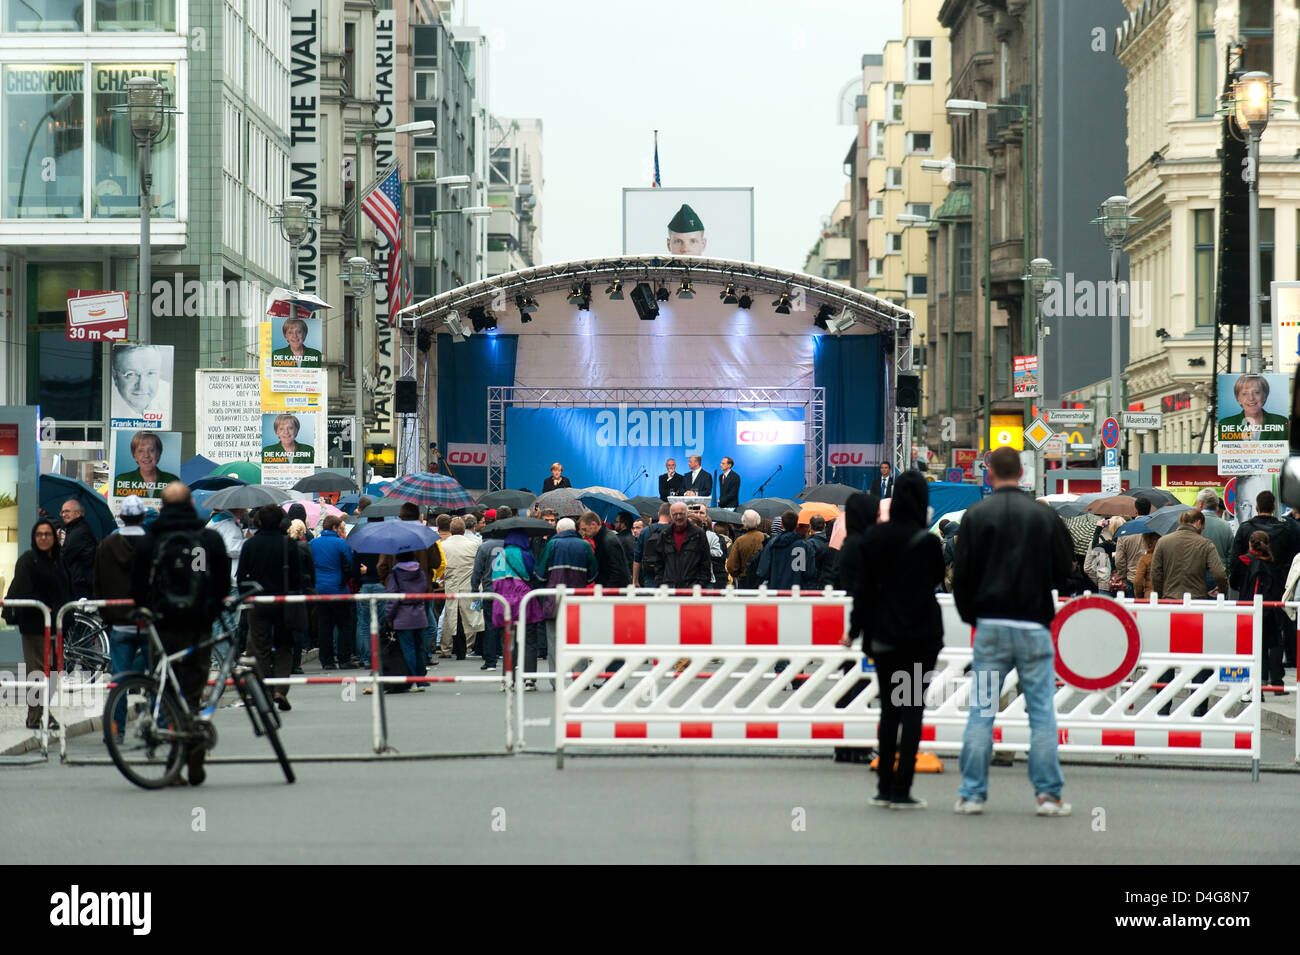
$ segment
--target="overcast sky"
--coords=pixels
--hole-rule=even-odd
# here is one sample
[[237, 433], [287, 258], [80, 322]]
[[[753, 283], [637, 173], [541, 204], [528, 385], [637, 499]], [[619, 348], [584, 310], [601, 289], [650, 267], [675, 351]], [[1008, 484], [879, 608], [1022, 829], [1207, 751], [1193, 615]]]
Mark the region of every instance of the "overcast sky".
[[539, 117], [544, 123], [543, 259], [553, 262], [621, 252], [621, 189], [651, 185], [654, 130], [658, 128], [661, 178], [664, 187], [751, 186], [755, 189], [755, 260], [770, 266], [801, 270], [821, 223], [844, 192], [843, 159], [853, 138], [853, 125], [838, 125], [837, 100], [847, 81], [860, 91], [862, 54], [881, 52], [884, 41], [898, 38], [901, 26], [901, 0], [804, 0], [798, 4], [753, 0], [473, 0], [467, 4], [467, 22], [482, 29], [491, 42], [489, 108], [502, 117]]

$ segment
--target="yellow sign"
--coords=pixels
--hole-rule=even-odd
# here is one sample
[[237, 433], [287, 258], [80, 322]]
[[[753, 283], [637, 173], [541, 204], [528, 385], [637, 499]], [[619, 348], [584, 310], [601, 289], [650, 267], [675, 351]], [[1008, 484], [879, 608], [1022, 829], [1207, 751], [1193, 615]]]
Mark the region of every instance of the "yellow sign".
[[1039, 446], [1043, 445], [1054, 433], [1039, 418], [1035, 420], [1025, 434], [1033, 443]]
[[1000, 415], [994, 414], [992, 418], [992, 426], [990, 430], [990, 449], [1008, 446], [1018, 450], [1024, 450], [1023, 418], [1019, 415]]

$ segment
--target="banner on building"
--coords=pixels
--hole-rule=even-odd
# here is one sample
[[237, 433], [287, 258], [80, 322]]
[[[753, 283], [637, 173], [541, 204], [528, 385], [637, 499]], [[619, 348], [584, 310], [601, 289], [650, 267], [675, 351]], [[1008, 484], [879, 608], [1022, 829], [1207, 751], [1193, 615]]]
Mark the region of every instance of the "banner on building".
[[506, 486], [539, 488], [553, 462], [560, 462], [574, 487], [599, 485], [630, 489], [626, 493], [659, 496], [658, 479], [671, 457], [679, 474], [687, 473], [691, 454], [701, 454], [704, 471], [715, 473], [723, 456], [731, 457], [741, 481], [741, 500], [758, 495], [759, 485], [766, 481], [763, 496], [792, 498], [806, 486], [804, 409], [800, 408], [755, 409], [631, 407], [624, 405], [606, 408], [508, 408], [506, 412]]
[[[372, 397], [372, 415], [367, 418], [365, 441], [370, 444], [395, 444], [397, 439], [393, 410], [394, 381], [397, 377], [398, 341], [388, 321], [390, 256], [396, 259], [388, 240], [379, 229], [374, 229], [375, 265], [379, 275], [373, 286], [373, 295], [365, 301], [367, 316], [374, 323], [376, 346], [373, 387], [368, 389]], [[375, 126], [392, 128], [395, 120], [395, 76], [394, 53], [395, 20], [393, 10], [381, 10], [376, 14], [375, 71]], [[396, 159], [395, 134], [391, 131], [374, 134], [374, 172], [378, 174], [388, 169]]]
[[[308, 213], [318, 214], [321, 190], [320, 61], [321, 21], [317, 3], [312, 0], [290, 0], [290, 67], [291, 73], [289, 93], [290, 141], [290, 194], [308, 199]], [[297, 288], [312, 293], [319, 292], [320, 246], [318, 230], [310, 225], [298, 251], [297, 262], [293, 263]]]
[[168, 430], [172, 427], [172, 391], [175, 347], [167, 345], [115, 344], [112, 349], [112, 388], [110, 404], [111, 427], [115, 429], [145, 429]]
[[236, 370], [200, 370], [196, 371], [195, 388], [196, 436], [196, 452], [218, 463], [237, 461], [259, 461], [262, 447], [260, 425], [262, 412], [260, 375], [256, 369]]
[[181, 456], [181, 434], [177, 432], [142, 429], [123, 428], [112, 430], [112, 446], [110, 495], [116, 498], [139, 496], [154, 499], [160, 498], [163, 488], [169, 483], [179, 479]]

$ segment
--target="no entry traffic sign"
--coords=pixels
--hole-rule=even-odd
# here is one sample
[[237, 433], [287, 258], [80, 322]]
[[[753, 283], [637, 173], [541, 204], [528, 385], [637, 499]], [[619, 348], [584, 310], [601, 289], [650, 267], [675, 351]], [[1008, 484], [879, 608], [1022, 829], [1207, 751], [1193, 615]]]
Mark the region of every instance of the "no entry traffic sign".
[[1051, 631], [1056, 654], [1056, 672], [1068, 685], [1087, 690], [1107, 689], [1120, 683], [1131, 673], [1140, 655], [1141, 641], [1136, 619], [1113, 599], [1093, 596], [1071, 599], [1053, 620]]

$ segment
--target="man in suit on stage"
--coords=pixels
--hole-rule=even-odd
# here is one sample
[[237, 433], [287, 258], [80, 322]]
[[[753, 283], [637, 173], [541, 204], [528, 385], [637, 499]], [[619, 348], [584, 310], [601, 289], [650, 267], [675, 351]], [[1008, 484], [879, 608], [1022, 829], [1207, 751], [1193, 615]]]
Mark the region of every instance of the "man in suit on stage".
[[871, 492], [882, 500], [891, 497], [895, 480], [890, 462], [882, 461], [880, 465], [880, 473], [873, 482]]
[[723, 508], [738, 509], [741, 481], [739, 475], [734, 472], [734, 461], [730, 456], [721, 458], [721, 468], [718, 481], [718, 507]]
[[682, 475], [677, 473], [675, 460], [670, 458], [666, 462], [666, 473], [659, 476], [659, 494], [661, 501], [666, 501], [669, 495], [679, 496], [683, 494], [684, 488], [684, 480]]
[[712, 475], [702, 469], [702, 460], [700, 455], [689, 455], [688, 462], [690, 470], [683, 477], [684, 494], [708, 498], [712, 496]]

